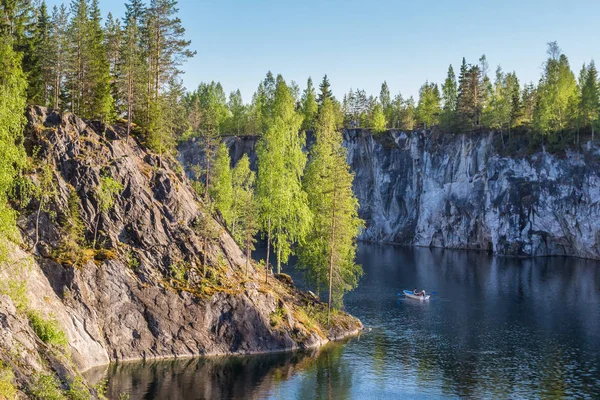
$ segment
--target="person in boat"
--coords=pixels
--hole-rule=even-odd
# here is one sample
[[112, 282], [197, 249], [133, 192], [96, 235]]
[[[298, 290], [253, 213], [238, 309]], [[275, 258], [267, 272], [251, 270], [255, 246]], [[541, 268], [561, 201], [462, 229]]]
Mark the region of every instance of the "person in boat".
[[424, 297], [425, 295], [425, 290], [419, 291], [415, 286], [413, 293], [413, 294], [417, 296], [421, 296]]

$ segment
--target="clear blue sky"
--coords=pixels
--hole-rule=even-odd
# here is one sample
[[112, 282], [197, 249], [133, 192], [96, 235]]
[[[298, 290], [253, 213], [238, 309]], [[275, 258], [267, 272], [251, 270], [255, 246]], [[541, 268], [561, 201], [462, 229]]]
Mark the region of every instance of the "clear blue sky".
[[[268, 70], [282, 74], [286, 80], [294, 80], [303, 88], [309, 75], [317, 82], [327, 73], [335, 95], [340, 98], [351, 88], [360, 88], [377, 95], [382, 81], [387, 80], [391, 92], [417, 96], [419, 87], [426, 80], [442, 83], [448, 66], [451, 62], [457, 72], [463, 56], [471, 63], [476, 63], [482, 54], [486, 54], [492, 75], [499, 63], [505, 71], [515, 70], [521, 82], [538, 81], [548, 42], [556, 40], [567, 56], [576, 75], [584, 62], [594, 58], [600, 62], [600, 0], [505, 0], [501, 1], [475, 0], [438, 1], [430, 0], [364, 0], [244, 1], [222, 0], [179, 0], [180, 15], [197, 56], [184, 65], [184, 83], [190, 90], [203, 81], [220, 81], [227, 92], [239, 88], [247, 101]], [[124, 12], [124, 0], [100, 0], [101, 11], [121, 16]], [[57, 0], [47, 0], [50, 5], [61, 3]]]

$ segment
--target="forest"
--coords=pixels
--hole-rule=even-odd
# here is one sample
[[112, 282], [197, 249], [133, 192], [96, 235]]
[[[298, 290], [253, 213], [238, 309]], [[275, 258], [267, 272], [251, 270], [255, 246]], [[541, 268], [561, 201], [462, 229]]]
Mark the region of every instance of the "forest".
[[[27, 104], [42, 105], [106, 124], [119, 123], [127, 126], [127, 140], [132, 136], [161, 156], [174, 154], [177, 143], [192, 138], [202, 139], [206, 165], [196, 171], [195, 189], [213, 214], [220, 217], [238, 243], [249, 255], [260, 232], [269, 249], [264, 264], [267, 281], [271, 263], [279, 274], [290, 255], [295, 253], [318, 293], [329, 293], [329, 304], [341, 305], [343, 293], [355, 287], [362, 271], [354, 262], [355, 242], [363, 223], [358, 217], [358, 202], [352, 192], [353, 176], [347, 164], [342, 133], [344, 128], [366, 128], [376, 134], [392, 129], [403, 130], [432, 129], [452, 135], [486, 129], [500, 132], [502, 143], [517, 134], [531, 142], [553, 146], [579, 145], [580, 133], [594, 137], [600, 111], [599, 75], [593, 61], [583, 65], [577, 77], [556, 42], [551, 42], [538, 84], [520, 82], [515, 72], [504, 72], [499, 65], [493, 74], [484, 55], [472, 65], [463, 58], [457, 74], [451, 64], [443, 83], [424, 82], [417, 98], [392, 95], [385, 81], [377, 97], [357, 88], [336, 99], [326, 74], [317, 85], [309, 77], [304, 88], [268, 71], [247, 105], [238, 89], [227, 95], [219, 82], [201, 83], [194, 91], [186, 90], [181, 80], [183, 62], [195, 55], [181, 22], [175, 0], [128, 0], [122, 20], [109, 13], [104, 21], [98, 0], [75, 0], [49, 10], [44, 1], [10, 0], [1, 3], [0, 44], [2, 102], [0, 116], [0, 231], [4, 237], [16, 238], [14, 196], [27, 170], [44, 168], [27, 156], [23, 145], [24, 109]], [[220, 142], [224, 135], [257, 135], [258, 172], [251, 172], [247, 156], [232, 167], [227, 148]], [[314, 132], [315, 142], [308, 154], [304, 152], [307, 131]], [[207, 243], [215, 236], [207, 223], [203, 235]], [[116, 195], [120, 188], [107, 179], [105, 186], [113, 186]], [[38, 188], [40, 207], [46, 195]], [[271, 248], [277, 260], [270, 261]]]

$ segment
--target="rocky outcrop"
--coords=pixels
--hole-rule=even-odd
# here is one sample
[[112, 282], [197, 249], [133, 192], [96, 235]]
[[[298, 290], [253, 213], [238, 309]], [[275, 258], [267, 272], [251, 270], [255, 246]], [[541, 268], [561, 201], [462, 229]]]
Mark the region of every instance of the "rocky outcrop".
[[[367, 223], [360, 239], [368, 241], [460, 249], [480, 249], [504, 255], [531, 256], [548, 256], [563, 255], [599, 259], [600, 255], [600, 150], [595, 146], [583, 153], [567, 151], [564, 156], [540, 152], [529, 156], [505, 157], [498, 154], [493, 134], [433, 135], [429, 132], [408, 133], [392, 131], [377, 135], [361, 130], [345, 131], [345, 144], [348, 150], [348, 161], [355, 174], [354, 190], [360, 204], [360, 215]], [[251, 157], [256, 137], [226, 138], [234, 163], [240, 153], [250, 151]], [[190, 142], [180, 145], [179, 159], [187, 169], [200, 160], [189, 156], [196, 145]]]
[[[24, 282], [30, 308], [56, 319], [66, 334], [71, 359], [80, 370], [118, 360], [223, 354], [245, 354], [311, 347], [362, 329], [360, 322], [342, 313], [334, 329], [328, 331], [315, 323], [305, 310], [320, 311], [324, 306], [311, 297], [272, 277], [266, 285], [264, 273], [251, 261], [248, 268], [243, 254], [226, 230], [207, 214], [177, 162], [168, 155], [159, 156], [147, 150], [136, 136], [126, 139], [123, 127], [103, 126], [83, 120], [70, 113], [63, 114], [32, 106], [27, 113], [26, 145], [40, 172], [42, 163], [51, 167], [56, 190], [48, 204], [41, 208], [39, 223], [39, 242], [34, 250], [36, 218], [39, 204], [35, 199], [22, 212], [18, 222], [24, 239], [21, 248], [13, 250], [13, 256], [30, 260], [30, 265], [19, 273], [0, 269], [2, 279]], [[78, 212], [84, 227], [84, 237], [75, 238], [81, 245], [77, 264], [64, 254], [65, 237], [73, 216], [69, 214], [69, 197], [75, 192]], [[102, 177], [109, 177], [123, 186], [109, 211], [101, 212], [97, 191]], [[0, 337], [0, 350], [9, 349], [13, 339], [27, 347], [31, 344], [9, 326], [2, 325], [12, 336], [3, 333]], [[11, 321], [16, 312], [4, 298], [0, 298], [0, 321]], [[205, 243], [201, 233], [206, 223], [218, 232], [218, 238]], [[34, 173], [28, 178], [38, 187], [41, 177]], [[10, 364], [13, 360], [2, 350], [0, 358]], [[206, 269], [202, 264], [205, 254], [208, 260]]]
[[600, 157], [596, 148], [584, 154], [569, 152], [564, 157], [541, 152], [525, 157], [504, 157], [499, 155], [494, 146], [493, 134], [429, 136], [426, 131], [413, 133], [391, 132], [376, 137], [364, 132], [347, 132], [348, 159], [355, 173], [354, 188], [361, 205], [361, 215], [367, 220], [367, 228], [361, 237], [366, 240], [425, 246], [464, 249], [482, 249], [505, 255], [532, 256], [550, 256], [561, 255], [600, 259]]

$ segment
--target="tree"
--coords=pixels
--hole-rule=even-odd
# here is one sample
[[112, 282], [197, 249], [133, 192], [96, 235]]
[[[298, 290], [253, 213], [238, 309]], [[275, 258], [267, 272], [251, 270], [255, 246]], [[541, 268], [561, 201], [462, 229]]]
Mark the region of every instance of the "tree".
[[456, 79], [452, 65], [448, 67], [447, 77], [442, 86], [442, 101], [443, 103], [441, 115], [441, 121], [446, 128], [451, 128], [455, 124], [458, 95], [458, 89]]
[[214, 170], [213, 174], [214, 178], [211, 183], [210, 192], [211, 197], [214, 203], [215, 208], [219, 211], [227, 226], [231, 227], [232, 222], [232, 204], [233, 200], [232, 196], [233, 192], [232, 172], [230, 166], [230, 159], [228, 147], [222, 142], [217, 149], [214, 165]]
[[255, 173], [250, 170], [250, 163], [247, 155], [245, 154], [238, 162], [233, 170], [232, 177], [233, 184], [232, 207], [232, 235], [238, 244], [245, 250], [246, 256], [246, 276], [247, 274], [252, 250], [254, 250], [255, 236], [259, 228], [257, 213], [256, 201], [254, 195], [254, 191]]
[[544, 65], [544, 71], [537, 90], [536, 106], [534, 112], [534, 126], [538, 132], [544, 135], [549, 135], [566, 128], [575, 120], [578, 97], [578, 91], [575, 77], [570, 68], [568, 60], [566, 56], [562, 54], [556, 42], [548, 43], [548, 53], [549, 57]]
[[229, 100], [227, 105], [230, 113], [230, 123], [229, 132], [239, 135], [248, 133], [247, 130], [247, 109], [243, 102], [241, 93], [239, 89], [235, 91], [232, 91], [229, 96]]
[[317, 101], [319, 108], [321, 107], [325, 99], [332, 98], [333, 96], [330, 86], [329, 80], [327, 76], [327, 74], [325, 74], [319, 86], [319, 93]]
[[374, 108], [372, 115], [371, 124], [371, 129], [377, 133], [384, 132], [386, 129], [387, 124], [385, 115], [381, 104], [377, 103]]
[[309, 278], [316, 286], [318, 291], [327, 287], [328, 291], [328, 322], [332, 306], [340, 306], [345, 292], [356, 287], [358, 280], [362, 273], [362, 268], [355, 263], [356, 240], [363, 223], [358, 217], [358, 202], [352, 191], [353, 176], [346, 161], [346, 150], [342, 144], [342, 135], [335, 127], [334, 116], [330, 100], [325, 100], [320, 112], [315, 133], [316, 141], [310, 152], [310, 161], [307, 167], [304, 184], [308, 197], [309, 206], [314, 215], [308, 235], [302, 242], [299, 251], [299, 265], [306, 271]]
[[50, 93], [49, 86], [52, 81], [51, 74], [51, 59], [52, 55], [51, 32], [51, 23], [47, 8], [45, 1], [43, 1], [37, 10], [36, 14], [35, 23], [29, 40], [31, 53], [28, 62], [28, 98], [29, 102], [46, 106], [49, 102]]
[[105, 175], [106, 176], [101, 176], [100, 181], [95, 190], [95, 194], [98, 205], [98, 212], [94, 228], [94, 238], [92, 248], [96, 248], [97, 231], [99, 222], [102, 215], [108, 213], [114, 206], [115, 200], [123, 189], [123, 185], [119, 182], [115, 181], [112, 177]]
[[426, 82], [421, 88], [419, 94], [419, 102], [417, 108], [417, 115], [420, 122], [424, 124], [425, 129], [438, 122], [438, 118], [440, 111], [440, 93], [437, 84]]
[[[178, 76], [183, 72], [178, 68], [186, 59], [191, 57], [196, 53], [188, 49], [191, 42], [184, 39], [185, 31], [178, 16], [177, 0], [151, 0], [150, 5], [144, 14], [144, 38], [147, 69], [146, 95], [147, 107], [146, 112], [148, 124], [147, 129], [149, 137], [163, 135], [164, 128], [162, 114], [168, 110], [164, 110], [165, 103], [161, 98], [170, 84], [177, 81]], [[156, 143], [162, 143], [162, 139], [150, 139]]]
[[316, 95], [312, 80], [309, 76], [307, 83], [307, 88], [303, 92], [301, 100], [301, 111], [303, 118], [302, 129], [306, 131], [314, 129], [314, 125], [316, 116], [318, 111], [318, 105], [316, 99]]
[[305, 140], [303, 134], [298, 134], [303, 119], [294, 110], [294, 101], [289, 88], [281, 76], [277, 76], [277, 81], [272, 114], [267, 123], [267, 128], [257, 145], [258, 170], [257, 191], [261, 223], [267, 237], [266, 281], [268, 281], [269, 256], [272, 240], [277, 253], [277, 266], [280, 273], [282, 262], [286, 262], [292, 251], [291, 246], [298, 241], [305, 235], [310, 216], [305, 193], [302, 189], [301, 180], [306, 162], [306, 156], [302, 150]]
[[598, 74], [593, 59], [587, 68], [584, 81], [581, 90], [581, 98], [580, 105], [584, 126], [591, 126], [592, 130], [592, 142], [594, 139], [594, 130], [600, 111], [600, 90], [598, 78]]
[[56, 195], [57, 191], [56, 185], [54, 179], [54, 165], [47, 159], [41, 160], [39, 171], [39, 181], [36, 188], [38, 203], [38, 209], [36, 214], [35, 233], [35, 240], [32, 248], [35, 250], [39, 241], [39, 222], [41, 211], [48, 211], [46, 207]]
[[118, 78], [120, 73], [119, 69], [121, 57], [120, 52], [122, 47], [123, 37], [123, 31], [121, 27], [120, 20], [113, 18], [112, 13], [109, 13], [105, 25], [104, 45], [106, 52], [106, 58], [108, 62], [110, 94], [114, 102], [114, 108], [118, 116], [121, 115], [124, 107], [123, 100], [121, 97], [122, 92], [119, 88], [119, 83]]
[[413, 130], [416, 122], [416, 111], [414, 98], [412, 96], [405, 100], [401, 115], [401, 125], [402, 129]]
[[392, 115], [392, 109], [391, 98], [389, 88], [386, 81], [384, 81], [381, 86], [379, 99], [381, 104], [386, 121], [391, 121]]
[[17, 240], [16, 215], [8, 203], [8, 192], [14, 184], [14, 180], [25, 165], [26, 156], [23, 144], [23, 128], [25, 123], [24, 110], [26, 103], [26, 94], [27, 82], [21, 66], [21, 56], [13, 50], [11, 43], [13, 38], [5, 34], [0, 37], [0, 92], [0, 262], [6, 261], [6, 251], [4, 244], [7, 239]]
[[69, 40], [67, 32], [68, 18], [67, 10], [64, 4], [61, 4], [60, 8], [54, 6], [53, 9], [51, 21], [50, 43], [48, 61], [50, 68], [51, 77], [49, 84], [51, 87], [51, 103], [54, 109], [59, 109], [62, 102], [63, 92], [63, 86], [67, 69], [67, 57], [69, 45]]
[[125, 103], [125, 110], [127, 117], [127, 141], [131, 133], [132, 123], [136, 118], [140, 123], [143, 112], [141, 107], [144, 102], [144, 79], [145, 75], [142, 42], [142, 35], [141, 26], [144, 17], [145, 9], [141, 0], [132, 0], [126, 5], [125, 24], [122, 34], [121, 46], [119, 50], [119, 56], [117, 68], [118, 73], [116, 78], [117, 82], [118, 95]]

